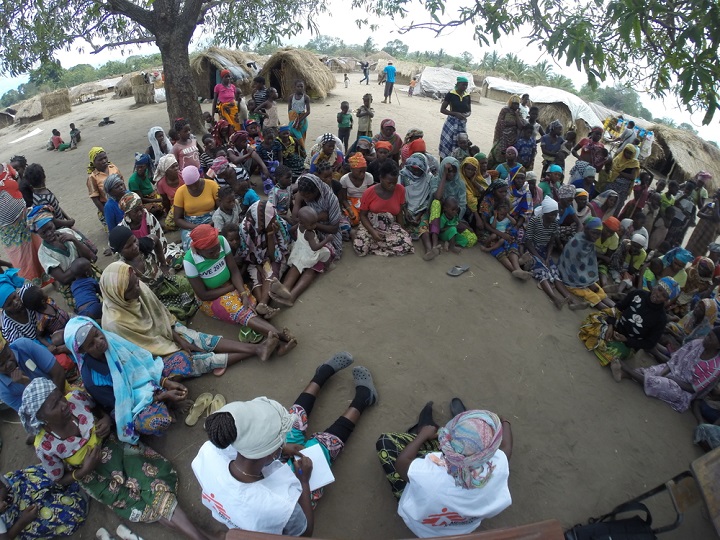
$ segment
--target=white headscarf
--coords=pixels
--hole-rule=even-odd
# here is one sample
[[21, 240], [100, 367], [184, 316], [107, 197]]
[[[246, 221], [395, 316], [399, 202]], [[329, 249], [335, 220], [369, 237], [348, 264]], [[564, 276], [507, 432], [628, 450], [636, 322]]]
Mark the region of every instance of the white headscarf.
[[641, 245], [642, 248], [645, 249], [648, 247], [648, 240], [644, 235], [637, 233], [632, 236], [631, 241], [634, 243]]
[[161, 157], [155, 171], [153, 181], [155, 183], [159, 182], [165, 175], [167, 171], [172, 165], [177, 164], [177, 160], [173, 154], [168, 154]]
[[537, 206], [534, 210], [534, 215], [539, 216], [553, 212], [558, 211], [559, 207], [558, 202], [547, 195], [543, 200], [540, 206]]
[[295, 415], [291, 414], [279, 403], [266, 397], [258, 397], [251, 401], [230, 403], [221, 408], [218, 412], [226, 412], [232, 414], [235, 424], [238, 438], [232, 443], [233, 448], [244, 457], [250, 459], [259, 459], [270, 455], [284, 444], [286, 435], [291, 429], [295, 420]]
[[148, 140], [150, 144], [153, 149], [154, 155], [154, 163], [157, 168], [160, 160], [166, 153], [162, 151], [156, 138], [155, 135], [158, 132], [162, 132], [165, 137], [166, 143], [167, 145], [167, 136], [164, 131], [162, 127], [159, 126], [151, 127], [148, 133]]

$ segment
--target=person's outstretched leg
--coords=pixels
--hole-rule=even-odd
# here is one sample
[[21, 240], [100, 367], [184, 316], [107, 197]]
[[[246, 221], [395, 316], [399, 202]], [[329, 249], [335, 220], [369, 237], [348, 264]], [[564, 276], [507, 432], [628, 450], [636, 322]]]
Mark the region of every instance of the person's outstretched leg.
[[305, 413], [309, 416], [313, 408], [316, 398], [324, 384], [337, 372], [351, 365], [354, 360], [352, 356], [349, 352], [339, 352], [318, 367], [312, 379], [294, 402], [305, 410]]
[[[370, 371], [361, 365], [353, 369], [353, 377], [356, 387], [355, 396], [350, 405], [346, 410], [324, 433], [332, 435], [336, 437], [344, 444], [350, 436], [361, 415], [367, 407], [377, 403], [378, 397]], [[335, 459], [332, 449], [328, 448], [331, 453], [331, 458]], [[338, 455], [342, 447], [337, 452]]]

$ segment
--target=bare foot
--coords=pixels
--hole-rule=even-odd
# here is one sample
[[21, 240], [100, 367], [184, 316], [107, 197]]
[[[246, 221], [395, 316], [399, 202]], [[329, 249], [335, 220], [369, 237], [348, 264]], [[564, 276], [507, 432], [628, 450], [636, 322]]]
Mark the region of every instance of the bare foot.
[[619, 383], [624, 377], [622, 367], [620, 360], [615, 359], [611, 362], [610, 366], [612, 374], [615, 381]]
[[263, 362], [267, 361], [278, 346], [280, 342], [278, 334], [272, 332], [268, 334], [268, 338], [264, 341], [258, 345], [257, 353], [256, 353], [260, 360]]
[[431, 248], [431, 249], [426, 252], [423, 256], [423, 260], [428, 261], [432, 260], [437, 257], [438, 253], [436, 250]]
[[449, 248], [449, 250], [458, 255], [462, 252], [462, 248], [459, 248], [461, 247], [455, 245], [451, 245]]
[[280, 296], [279, 296], [271, 290], [269, 293], [271, 299], [279, 304], [289, 307], [291, 307], [295, 304], [292, 300], [284, 298]]
[[587, 309], [591, 307], [588, 303], [584, 302], [570, 302], [568, 308], [573, 311], [583, 310]]
[[264, 319], [269, 320], [271, 319], [280, 312], [280, 308], [273, 308], [264, 303], [258, 303], [256, 307], [256, 312], [261, 315], [262, 315]]
[[518, 279], [526, 281], [532, 278], [532, 274], [526, 271], [522, 270], [515, 270], [511, 272], [512, 276]]
[[555, 306], [557, 310], [562, 310], [562, 309], [566, 302], [566, 299], [562, 298], [564, 299], [553, 298], [552, 301]]
[[297, 340], [293, 338], [289, 341], [279, 346], [277, 350], [278, 352], [278, 356], [283, 356], [285, 355], [297, 346]]
[[292, 297], [291, 293], [286, 286], [281, 283], [280, 281], [275, 278], [271, 283], [270, 290], [274, 293], [279, 297], [287, 299], [291, 299]]
[[111, 248], [110, 247], [106, 247], [103, 252], [104, 256], [109, 256], [113, 255], [113, 252]]
[[173, 410], [176, 414], [184, 414], [188, 412], [194, 401], [188, 399], [180, 401], [173, 403], [168, 403], [169, 408]]

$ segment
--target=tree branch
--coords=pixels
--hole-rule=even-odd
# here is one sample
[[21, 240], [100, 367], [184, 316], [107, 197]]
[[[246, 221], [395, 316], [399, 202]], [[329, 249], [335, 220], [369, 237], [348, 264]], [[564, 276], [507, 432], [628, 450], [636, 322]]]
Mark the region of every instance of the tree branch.
[[154, 18], [152, 12], [142, 8], [133, 3], [129, 0], [108, 0], [103, 4], [106, 9], [114, 14], [125, 16], [131, 19], [141, 26], [151, 31], [153, 26]]
[[128, 45], [133, 45], [140, 44], [151, 43], [155, 42], [155, 36], [147, 36], [145, 37], [132, 39], [123, 41], [108, 43], [98, 46], [94, 45], [91, 41], [87, 40], [90, 45], [93, 49], [92, 54], [96, 54], [105, 49], [119, 46]]
[[202, 7], [200, 12], [198, 16], [198, 22], [201, 22], [205, 15], [210, 11], [216, 7], [218, 7], [226, 3], [226, 0], [214, 0], [209, 2], [208, 2]]

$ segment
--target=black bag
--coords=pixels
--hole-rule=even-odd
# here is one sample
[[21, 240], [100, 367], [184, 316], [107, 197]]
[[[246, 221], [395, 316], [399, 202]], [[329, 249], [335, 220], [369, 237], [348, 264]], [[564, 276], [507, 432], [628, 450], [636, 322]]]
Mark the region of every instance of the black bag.
[[[639, 502], [630, 502], [617, 507], [611, 512], [597, 519], [591, 519], [587, 525], [576, 525], [565, 533], [565, 540], [655, 540], [657, 537], [652, 528], [652, 516], [647, 506]], [[629, 518], [615, 519], [616, 514], [640, 510], [646, 514], [645, 520], [638, 516], [634, 516]]]

